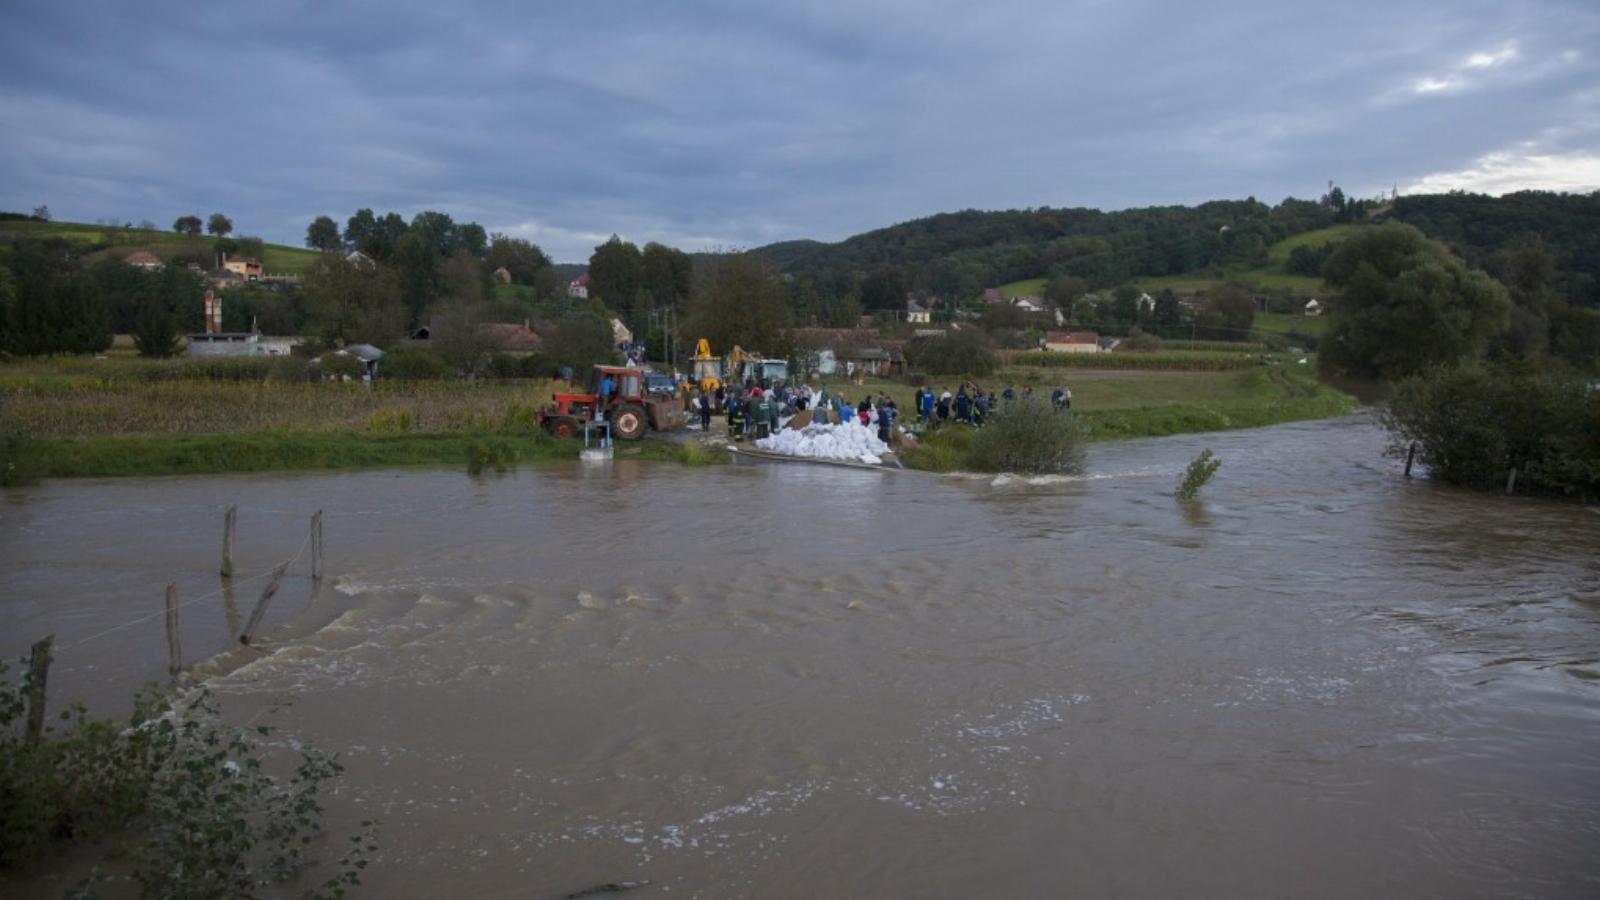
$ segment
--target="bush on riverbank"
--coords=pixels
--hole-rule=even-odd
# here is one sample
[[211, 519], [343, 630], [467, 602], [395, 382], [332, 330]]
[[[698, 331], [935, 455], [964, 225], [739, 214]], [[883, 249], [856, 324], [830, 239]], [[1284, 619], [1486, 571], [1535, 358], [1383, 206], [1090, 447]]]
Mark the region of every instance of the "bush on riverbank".
[[975, 429], [953, 424], [926, 436], [902, 455], [910, 467], [932, 471], [1008, 472], [1026, 474], [1075, 474], [1082, 471], [1083, 459], [1080, 433], [1073, 415], [1056, 410], [1043, 400], [1020, 400], [1001, 404], [982, 428]]
[[1083, 457], [1079, 431], [1074, 417], [1041, 400], [1020, 400], [1002, 403], [991, 415], [988, 423], [973, 436], [967, 458], [970, 467], [976, 471], [1036, 474], [1076, 474], [1082, 471]]
[[1469, 365], [1457, 368], [1440, 368], [1400, 381], [1380, 419], [1395, 438], [1395, 450], [1402, 451], [1413, 440], [1432, 476], [1454, 484], [1489, 490], [1504, 489], [1510, 469], [1517, 469], [1516, 489], [1589, 501], [1600, 499], [1600, 391], [1591, 390], [1585, 378], [1572, 373], [1520, 372]]
[[[74, 704], [33, 739], [26, 733], [27, 677], [14, 686], [0, 663], [0, 870], [31, 868], [67, 846], [118, 834], [116, 866], [130, 868], [145, 897], [261, 897], [263, 889], [295, 879], [318, 864], [310, 849], [323, 830], [320, 795], [343, 771], [337, 760], [309, 747], [297, 747], [298, 762], [286, 772], [272, 774], [271, 726], [239, 727], [226, 724], [205, 693], [171, 698], [149, 689], [136, 696], [132, 718], [125, 724], [90, 718], [81, 704]], [[370, 821], [351, 840], [330, 877], [308, 893], [320, 897], [337, 896], [356, 884], [374, 846]], [[105, 874], [98, 868], [70, 895], [90, 898]]]

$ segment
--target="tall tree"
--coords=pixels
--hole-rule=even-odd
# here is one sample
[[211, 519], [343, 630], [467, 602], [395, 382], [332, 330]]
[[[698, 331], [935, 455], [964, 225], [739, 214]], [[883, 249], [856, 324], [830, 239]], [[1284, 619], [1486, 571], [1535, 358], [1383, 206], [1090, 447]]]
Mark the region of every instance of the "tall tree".
[[1325, 369], [1366, 377], [1396, 379], [1439, 365], [1479, 356], [1489, 339], [1506, 325], [1510, 304], [1505, 288], [1480, 271], [1469, 271], [1462, 262], [1411, 226], [1392, 223], [1358, 232], [1333, 254], [1324, 267], [1324, 278], [1341, 290], [1340, 302], [1332, 308], [1330, 325], [1321, 345], [1320, 363]]
[[230, 234], [233, 230], [233, 224], [229, 218], [223, 214], [219, 213], [213, 213], [209, 218], [207, 222], [207, 229], [209, 233], [215, 236], [222, 237]]
[[318, 217], [307, 227], [306, 243], [308, 247], [326, 252], [341, 249], [342, 243], [337, 223], [329, 216], [323, 215]]
[[787, 333], [790, 306], [787, 290], [778, 272], [760, 257], [744, 253], [714, 256], [706, 259], [696, 274], [689, 303], [689, 317], [692, 333], [709, 339], [713, 347], [726, 351], [735, 345], [773, 357], [786, 357], [792, 348]]
[[348, 219], [343, 236], [344, 243], [353, 249], [357, 249], [369, 255], [374, 255], [363, 245], [379, 235], [379, 226], [377, 218], [370, 208], [362, 208]]
[[632, 310], [640, 284], [641, 253], [634, 244], [622, 241], [615, 233], [609, 240], [595, 249], [589, 261], [590, 295], [599, 297], [608, 307], [626, 317]]
[[154, 358], [167, 358], [177, 354], [179, 347], [179, 327], [177, 319], [164, 300], [153, 294], [146, 294], [140, 301], [132, 333], [134, 343], [139, 355]]
[[199, 216], [192, 215], [187, 215], [176, 218], [173, 225], [174, 232], [190, 236], [198, 236], [202, 233], [203, 223]]
[[408, 317], [399, 289], [392, 274], [385, 269], [368, 269], [356, 266], [339, 257], [330, 255], [317, 260], [305, 281], [305, 292], [312, 331], [330, 342], [387, 344], [404, 333]]
[[536, 273], [550, 265], [550, 260], [538, 246], [527, 241], [497, 233], [492, 236], [485, 257], [485, 264], [490, 271], [503, 267], [509, 272], [514, 283], [528, 285], [533, 284]]
[[686, 253], [651, 241], [643, 248], [640, 267], [640, 278], [641, 288], [650, 292], [655, 305], [659, 307], [677, 308], [688, 298], [692, 283], [692, 261]]

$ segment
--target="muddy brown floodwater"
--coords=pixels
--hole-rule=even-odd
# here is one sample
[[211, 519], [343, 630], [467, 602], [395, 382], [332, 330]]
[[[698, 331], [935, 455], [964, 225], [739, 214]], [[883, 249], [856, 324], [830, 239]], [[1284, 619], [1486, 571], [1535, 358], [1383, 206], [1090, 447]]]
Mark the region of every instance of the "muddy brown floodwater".
[[[655, 463], [541, 468], [476, 480], [454, 471], [60, 482], [8, 493], [0, 510], [0, 609], [8, 658], [51, 630], [62, 645], [53, 691], [115, 711], [132, 685], [165, 672], [161, 617], [104, 632], [158, 609], [169, 579], [190, 599], [214, 590], [222, 507], [239, 503], [239, 566], [249, 572], [295, 552], [311, 511], [324, 507], [331, 582], [315, 598], [303, 576], [288, 582], [268, 617], [259, 649], [202, 667], [229, 714], [243, 719], [289, 696], [285, 732], [345, 755], [347, 784], [330, 807], [335, 831], [368, 814], [384, 822], [366, 897], [557, 897], [605, 882], [650, 881], [630, 897], [1598, 897], [1600, 887], [1600, 517], [1593, 508], [1474, 494], [1402, 478], [1374, 425], [1359, 418], [1093, 447], [1088, 479], [1039, 483], [801, 467], [693, 468]], [[203, 658], [229, 645], [228, 606], [215, 597], [183, 609], [184, 652]], [[1169, 496], [1182, 465], [1209, 445], [1224, 465], [1195, 508]]]

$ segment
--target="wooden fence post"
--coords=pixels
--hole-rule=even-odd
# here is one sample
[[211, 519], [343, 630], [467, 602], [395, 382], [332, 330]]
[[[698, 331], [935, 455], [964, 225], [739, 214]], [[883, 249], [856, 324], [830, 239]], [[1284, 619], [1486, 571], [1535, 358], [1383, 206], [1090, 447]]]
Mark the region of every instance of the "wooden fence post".
[[232, 579], [224, 579], [222, 588], [225, 611], [225, 618], [229, 631], [229, 638], [230, 642], [238, 639], [240, 632], [240, 617], [235, 588]]
[[177, 588], [175, 583], [169, 583], [166, 593], [166, 633], [169, 656], [169, 676], [176, 677], [182, 668], [182, 658], [179, 631]]
[[242, 644], [249, 645], [252, 635], [260, 623], [271, 600], [279, 588], [280, 582], [288, 567], [289, 562], [284, 562], [275, 569], [269, 582], [258, 601], [244, 630], [239, 639]]
[[323, 576], [324, 559], [323, 554], [323, 536], [322, 519], [323, 511], [319, 509], [312, 518], [310, 539], [312, 556], [312, 577], [314, 581], [320, 581]]
[[1417, 448], [1417, 444], [1413, 441], [1409, 446], [1405, 464], [1404, 474], [1407, 479], [1411, 477], [1413, 463]]
[[42, 738], [47, 694], [46, 689], [48, 671], [51, 661], [51, 651], [54, 637], [53, 633], [32, 645], [27, 673], [23, 685], [27, 697], [28, 711], [25, 736], [25, 746], [36, 746]]
[[1510, 495], [1513, 493], [1517, 476], [1517, 469], [1513, 467], [1509, 470], [1505, 490], [1505, 494]]
[[234, 570], [232, 552], [237, 514], [237, 505], [230, 505], [227, 509], [225, 515], [222, 558], [220, 574], [225, 578], [233, 578]]

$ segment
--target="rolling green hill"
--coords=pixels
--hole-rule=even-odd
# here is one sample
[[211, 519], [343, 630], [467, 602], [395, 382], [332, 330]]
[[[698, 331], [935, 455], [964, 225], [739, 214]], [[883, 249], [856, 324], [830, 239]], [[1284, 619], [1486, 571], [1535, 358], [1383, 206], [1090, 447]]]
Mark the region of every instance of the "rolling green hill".
[[1287, 272], [1285, 265], [1291, 252], [1299, 246], [1319, 246], [1343, 240], [1366, 225], [1342, 224], [1313, 230], [1294, 235], [1272, 244], [1268, 249], [1266, 263], [1242, 268], [1237, 266], [1181, 274], [1137, 279], [1134, 284], [1141, 289], [1152, 293], [1168, 288], [1178, 293], [1198, 293], [1230, 281], [1256, 291], [1313, 295], [1328, 292], [1329, 288], [1321, 279]]
[[[56, 237], [88, 244], [106, 244], [105, 249], [97, 252], [120, 257], [142, 250], [164, 257], [197, 245], [209, 252], [216, 239], [209, 236], [186, 236], [176, 232], [83, 223], [8, 220], [0, 222], [0, 236], [10, 233], [25, 237], [43, 238]], [[269, 274], [303, 274], [309, 271], [319, 255], [317, 251], [274, 244], [264, 244], [262, 264]]]

